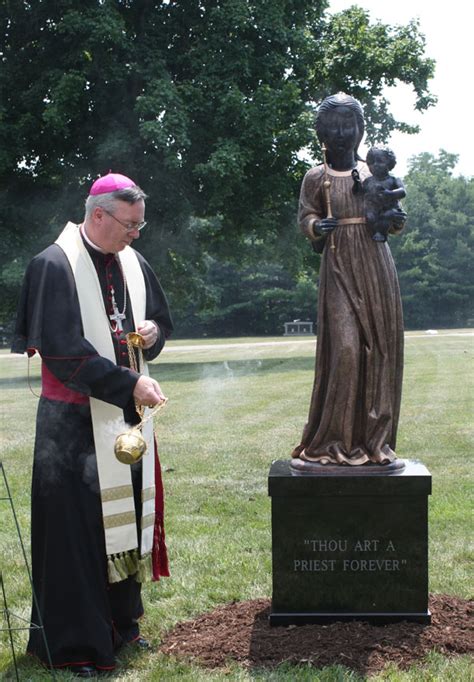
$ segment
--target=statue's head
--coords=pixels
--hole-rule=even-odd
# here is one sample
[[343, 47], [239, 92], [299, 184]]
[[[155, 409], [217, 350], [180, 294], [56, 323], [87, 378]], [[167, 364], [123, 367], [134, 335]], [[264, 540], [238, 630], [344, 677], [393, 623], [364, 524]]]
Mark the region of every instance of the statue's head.
[[370, 169], [376, 165], [385, 166], [388, 172], [396, 166], [396, 158], [395, 154], [391, 148], [383, 145], [377, 145], [370, 148], [367, 153], [366, 161]]
[[344, 93], [338, 93], [325, 98], [318, 107], [316, 118], [316, 130], [319, 141], [325, 144], [329, 151], [336, 145], [347, 145], [354, 150], [355, 158], [359, 157], [357, 151], [364, 134], [365, 126], [363, 109], [361, 103], [353, 97]]

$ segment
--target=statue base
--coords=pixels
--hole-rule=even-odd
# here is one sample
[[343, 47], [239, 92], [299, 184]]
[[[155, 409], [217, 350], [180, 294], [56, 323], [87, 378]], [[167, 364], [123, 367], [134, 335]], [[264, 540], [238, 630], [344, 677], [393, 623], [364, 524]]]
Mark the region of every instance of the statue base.
[[290, 462], [290, 467], [292, 475], [317, 475], [321, 476], [326, 475], [355, 476], [384, 476], [398, 473], [405, 468], [405, 460], [401, 459], [397, 459], [387, 464], [379, 464], [369, 463], [361, 465], [348, 465], [322, 464], [318, 462], [311, 462], [297, 458], [293, 458]]
[[[428, 497], [431, 492], [431, 475], [422, 463], [411, 460], [395, 460], [396, 468], [385, 465], [351, 467], [319, 465], [298, 460], [279, 460], [272, 464], [269, 475], [269, 493], [272, 505], [272, 545], [273, 587], [270, 625], [282, 625], [361, 620], [379, 624], [405, 620], [428, 624], [432, 618], [428, 608]], [[304, 466], [304, 470], [294, 466], [298, 461]]]

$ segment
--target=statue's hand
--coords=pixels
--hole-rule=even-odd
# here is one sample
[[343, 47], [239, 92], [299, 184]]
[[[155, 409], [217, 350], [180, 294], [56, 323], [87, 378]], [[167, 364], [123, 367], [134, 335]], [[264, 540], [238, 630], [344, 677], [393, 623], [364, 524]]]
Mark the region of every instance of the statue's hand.
[[396, 226], [400, 226], [404, 224], [406, 221], [407, 217], [407, 213], [405, 211], [398, 209], [394, 209], [390, 217], [391, 218], [391, 222], [395, 224]]
[[319, 223], [314, 224], [315, 229], [318, 233], [323, 235], [328, 234], [334, 230], [337, 225], [338, 221], [335, 217], [328, 218], [330, 217], [322, 219]]

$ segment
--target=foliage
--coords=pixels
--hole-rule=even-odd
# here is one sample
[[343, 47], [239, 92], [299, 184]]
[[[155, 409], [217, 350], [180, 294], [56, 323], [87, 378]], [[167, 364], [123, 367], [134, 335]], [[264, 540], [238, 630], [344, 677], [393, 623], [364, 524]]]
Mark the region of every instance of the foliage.
[[[313, 126], [314, 105], [324, 96], [341, 88], [356, 95], [366, 105], [368, 131], [374, 139], [384, 139], [390, 130], [408, 128], [393, 118], [381, 93], [384, 85], [400, 81], [413, 85], [418, 108], [425, 109], [434, 101], [427, 88], [434, 69], [433, 61], [424, 57], [424, 39], [416, 23], [393, 27], [369, 22], [368, 13], [354, 7], [334, 16], [327, 13], [327, 0], [165, 0], [145, 3], [134, 0], [0, 0], [0, 227], [7, 236], [0, 249], [1, 288], [9, 293], [2, 301], [3, 315], [11, 313], [19, 281], [2, 269], [14, 253], [22, 267], [32, 254], [51, 242], [67, 219], [81, 221], [81, 205], [92, 179], [112, 169], [132, 176], [150, 195], [146, 216], [155, 227], [143, 239], [140, 246], [158, 272], [170, 296], [177, 318], [206, 296], [208, 258], [241, 265], [243, 252], [249, 269], [259, 262], [245, 245], [262, 239], [267, 246], [280, 241], [293, 225], [299, 187], [307, 165], [299, 153], [304, 149], [318, 153]], [[297, 266], [282, 259], [283, 268], [296, 280], [306, 271], [302, 256]]]
[[474, 275], [471, 263], [474, 244], [474, 178], [452, 177], [452, 171], [456, 163], [456, 156], [441, 150], [437, 158], [427, 153], [413, 157], [405, 183], [407, 189], [406, 208], [409, 216], [406, 235], [399, 241], [391, 240], [400, 279], [407, 327], [463, 326], [474, 321], [474, 311], [472, 304], [474, 297]]
[[[409, 218], [405, 233], [390, 240], [400, 279], [406, 328], [419, 328], [463, 326], [474, 322], [474, 274], [471, 266], [474, 235], [474, 179], [452, 176], [456, 156], [442, 150], [437, 157], [425, 153], [413, 158], [406, 181], [407, 197], [405, 204]], [[226, 336], [244, 334], [266, 334], [283, 333], [283, 322], [298, 318], [316, 321], [317, 273], [319, 259], [315, 257], [305, 239], [290, 229], [280, 240], [270, 245], [263, 240], [247, 239], [238, 252], [242, 262], [206, 256], [202, 294], [182, 314], [180, 332], [185, 335], [197, 334]], [[205, 229], [209, 235], [213, 229], [208, 225]]]
[[188, 329], [183, 325], [183, 333], [202, 333], [207, 336], [213, 334], [221, 337], [236, 336], [250, 330], [257, 335], [271, 334], [277, 331], [283, 331], [285, 322], [294, 318], [314, 320], [316, 293], [314, 282], [307, 277], [301, 278], [295, 283], [293, 279], [281, 264], [264, 262], [257, 268], [250, 266], [239, 267], [231, 261], [219, 261], [209, 258], [206, 279], [209, 295], [209, 307], [194, 310], [194, 325]]

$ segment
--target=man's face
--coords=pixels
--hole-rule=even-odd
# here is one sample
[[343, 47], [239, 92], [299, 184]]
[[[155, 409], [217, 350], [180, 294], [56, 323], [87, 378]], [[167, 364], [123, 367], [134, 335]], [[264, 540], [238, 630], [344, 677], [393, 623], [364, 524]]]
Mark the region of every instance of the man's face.
[[[96, 244], [106, 251], [112, 253], [116, 253], [122, 250], [140, 236], [138, 225], [144, 221], [145, 207], [144, 200], [140, 200], [133, 204], [123, 201], [117, 201], [114, 207], [111, 211], [107, 211], [101, 207], [97, 207], [94, 211], [94, 216], [96, 223]], [[133, 229], [126, 229], [130, 227]]]

